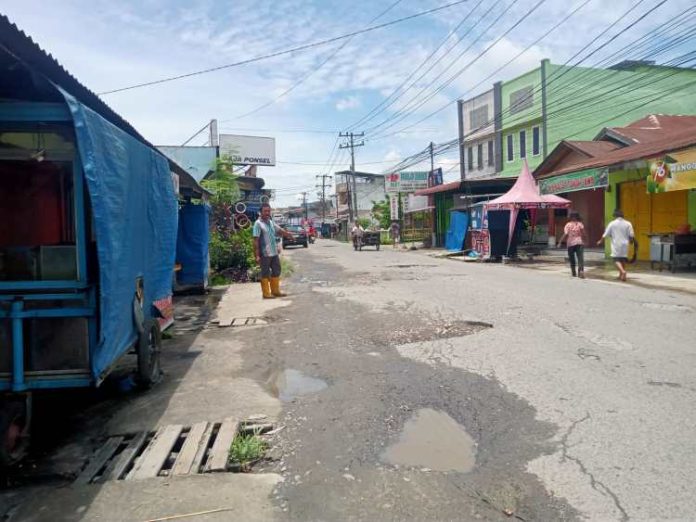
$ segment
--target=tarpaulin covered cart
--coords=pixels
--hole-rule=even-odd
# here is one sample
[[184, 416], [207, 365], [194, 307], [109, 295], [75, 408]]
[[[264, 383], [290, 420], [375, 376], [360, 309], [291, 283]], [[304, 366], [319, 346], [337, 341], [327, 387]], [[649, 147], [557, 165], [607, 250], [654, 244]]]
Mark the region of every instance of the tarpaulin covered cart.
[[0, 223], [0, 340], [0, 462], [7, 463], [18, 458], [28, 434], [32, 391], [99, 386], [122, 356], [134, 348], [138, 356], [138, 377], [147, 386], [159, 376], [160, 315], [156, 304], [170, 302], [177, 233], [177, 199], [168, 161], [152, 147], [111, 122], [47, 79], [29, 69], [11, 53], [0, 53], [0, 196]]
[[511, 189], [503, 195], [486, 203], [485, 207], [486, 211], [509, 211], [507, 250], [509, 252], [520, 210], [529, 210], [532, 227], [536, 226], [537, 210], [542, 209], [569, 208], [571, 204], [569, 200], [553, 195], [541, 195], [538, 187], [528, 168], [528, 164], [525, 159], [523, 167], [517, 180]]

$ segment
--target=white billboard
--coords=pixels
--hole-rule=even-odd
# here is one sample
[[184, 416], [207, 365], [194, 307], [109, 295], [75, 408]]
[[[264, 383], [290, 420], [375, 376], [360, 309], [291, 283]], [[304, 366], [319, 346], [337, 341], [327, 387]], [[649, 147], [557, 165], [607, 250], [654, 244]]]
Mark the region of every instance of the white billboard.
[[252, 165], [275, 166], [276, 162], [275, 151], [275, 138], [226, 134], [220, 134], [219, 139], [220, 157], [229, 155], [234, 163], [240, 165]]

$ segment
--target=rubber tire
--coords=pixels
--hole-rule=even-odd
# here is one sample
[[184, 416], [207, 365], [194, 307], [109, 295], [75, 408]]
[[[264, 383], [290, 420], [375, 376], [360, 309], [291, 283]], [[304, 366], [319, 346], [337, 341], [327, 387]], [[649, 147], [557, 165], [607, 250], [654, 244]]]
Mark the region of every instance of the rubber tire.
[[380, 243], [377, 243], [376, 246], [376, 250], [379, 251], [380, 249], [380, 245], [381, 247]]
[[309, 248], [307, 247], [309, 246], [307, 241], [306, 240], [303, 244], [304, 249], [305, 248]]
[[[29, 443], [28, 430], [28, 426], [26, 425], [27, 415], [25, 403], [18, 401], [9, 400], [0, 404], [0, 467], [6, 467], [17, 463], [25, 456]], [[21, 427], [20, 433], [15, 433], [15, 442], [11, 448], [8, 445], [8, 438], [10, 427], [17, 424], [18, 420]]]
[[155, 384], [160, 380], [161, 374], [160, 358], [162, 337], [158, 321], [155, 319], [148, 319], [144, 325], [143, 332], [140, 334], [136, 348], [137, 354], [137, 377], [139, 385], [145, 388], [149, 388]]

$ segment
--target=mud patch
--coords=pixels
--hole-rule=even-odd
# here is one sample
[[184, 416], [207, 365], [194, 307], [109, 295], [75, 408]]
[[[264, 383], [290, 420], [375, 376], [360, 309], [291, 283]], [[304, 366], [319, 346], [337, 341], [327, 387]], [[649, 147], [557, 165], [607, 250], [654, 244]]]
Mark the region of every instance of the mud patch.
[[319, 392], [327, 388], [328, 384], [323, 380], [313, 377], [308, 376], [297, 370], [293, 369], [285, 369], [285, 370], [274, 372], [268, 382], [268, 385], [272, 394], [283, 402], [289, 402], [298, 397]]
[[424, 468], [436, 471], [453, 471], [465, 473], [470, 471], [474, 468], [476, 461], [476, 443], [463, 427], [445, 412], [425, 408], [417, 411], [405, 424], [398, 441], [388, 447], [381, 457], [383, 461], [390, 464]]
[[489, 323], [474, 321], [461, 321], [445, 322], [441, 321], [421, 324], [404, 325], [385, 333], [385, 340], [387, 344], [404, 344], [466, 336], [475, 334], [482, 331], [494, 327]]

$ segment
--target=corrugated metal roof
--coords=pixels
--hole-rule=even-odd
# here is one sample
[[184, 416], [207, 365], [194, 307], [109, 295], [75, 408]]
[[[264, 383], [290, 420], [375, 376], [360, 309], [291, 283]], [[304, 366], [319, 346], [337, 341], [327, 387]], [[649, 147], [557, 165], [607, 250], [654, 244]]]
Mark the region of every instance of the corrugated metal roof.
[[[47, 80], [60, 87], [108, 121], [125, 132], [134, 137], [166, 158], [156, 147], [147, 140], [128, 122], [112, 109], [93, 92], [82, 84], [73, 76], [50, 54], [43, 49], [4, 15], [0, 14], [0, 52], [3, 51], [29, 70], [40, 75]], [[180, 175], [180, 181], [182, 185], [198, 194], [208, 193], [188, 173], [175, 162], [167, 158], [171, 168]]]

